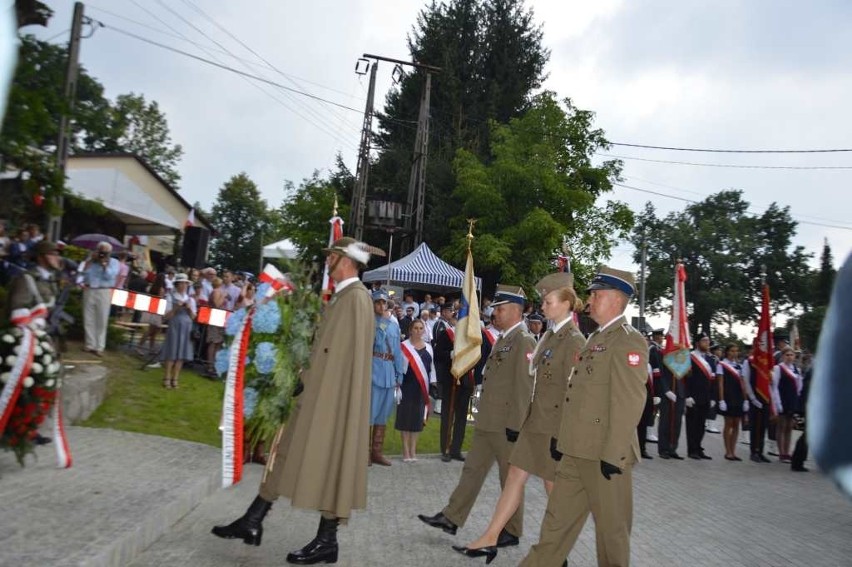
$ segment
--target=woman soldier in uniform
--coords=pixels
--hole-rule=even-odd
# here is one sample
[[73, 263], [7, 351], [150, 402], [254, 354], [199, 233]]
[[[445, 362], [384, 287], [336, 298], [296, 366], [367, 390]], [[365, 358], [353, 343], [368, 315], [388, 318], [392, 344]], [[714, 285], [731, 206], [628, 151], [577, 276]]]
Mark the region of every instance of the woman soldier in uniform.
[[518, 437], [509, 459], [510, 464], [506, 481], [491, 521], [485, 533], [466, 547], [452, 546], [456, 551], [470, 557], [486, 556], [488, 563], [496, 556], [499, 534], [520, 504], [525, 484], [531, 474], [542, 478], [548, 495], [552, 489], [557, 461], [553, 457], [561, 419], [562, 401], [565, 397], [569, 377], [574, 365], [576, 356], [585, 343], [584, 337], [573, 322], [572, 312], [581, 310], [583, 305], [573, 288], [573, 277], [570, 273], [560, 272], [543, 277], [535, 286], [543, 300], [542, 309], [546, 318], [551, 322], [549, 329], [538, 344], [532, 355], [531, 372], [535, 377], [535, 389], [529, 412]]

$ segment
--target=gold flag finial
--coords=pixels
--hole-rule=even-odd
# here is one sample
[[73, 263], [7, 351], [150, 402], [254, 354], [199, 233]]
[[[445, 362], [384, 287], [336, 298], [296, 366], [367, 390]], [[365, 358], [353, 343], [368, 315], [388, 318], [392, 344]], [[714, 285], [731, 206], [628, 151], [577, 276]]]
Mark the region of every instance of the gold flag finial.
[[477, 220], [473, 218], [468, 218], [469, 228], [468, 233], [466, 237], [468, 242], [467, 243], [467, 247], [469, 251], [471, 249], [472, 241], [474, 237], [472, 233], [473, 228]]

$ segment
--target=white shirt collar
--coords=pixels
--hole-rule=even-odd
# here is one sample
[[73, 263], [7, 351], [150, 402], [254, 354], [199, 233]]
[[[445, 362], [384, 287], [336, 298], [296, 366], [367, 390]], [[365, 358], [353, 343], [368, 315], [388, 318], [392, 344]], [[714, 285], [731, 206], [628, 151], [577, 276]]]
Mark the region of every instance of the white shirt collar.
[[335, 295], [341, 291], [348, 286], [360, 280], [358, 277], [352, 277], [344, 280], [340, 282], [335, 285]]
[[555, 334], [569, 322], [573, 319], [570, 315], [567, 317], [559, 323], [553, 325], [551, 328], [552, 333]]
[[604, 325], [600, 326], [597, 330], [598, 333], [602, 332], [607, 328], [610, 326], [615, 322], [623, 317], [623, 314], [620, 314], [608, 322]]
[[506, 330], [501, 332], [501, 336], [506, 336], [516, 328], [520, 326], [523, 322], [523, 320], [521, 320], [510, 328]]

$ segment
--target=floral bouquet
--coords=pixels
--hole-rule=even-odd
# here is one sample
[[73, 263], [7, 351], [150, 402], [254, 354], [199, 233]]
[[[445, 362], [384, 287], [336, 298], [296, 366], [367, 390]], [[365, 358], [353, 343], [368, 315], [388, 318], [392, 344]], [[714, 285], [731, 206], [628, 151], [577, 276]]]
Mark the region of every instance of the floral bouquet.
[[[253, 318], [245, 368], [244, 409], [246, 427], [250, 445], [271, 439], [288, 417], [292, 408], [294, 393], [301, 372], [308, 364], [310, 349], [321, 308], [321, 299], [311, 286], [312, 271], [302, 267], [288, 274], [292, 291], [279, 293], [264, 303], [270, 284], [261, 284], [257, 289], [257, 301]], [[226, 337], [230, 337], [229, 345], [217, 354], [215, 368], [219, 375], [226, 375], [232, 350], [240, 346], [233, 340], [247, 315], [247, 310], [243, 308], [233, 313], [228, 320], [225, 330]]]
[[[43, 330], [26, 331], [31, 334], [33, 357], [31, 364], [27, 365], [20, 357], [26, 356], [24, 340], [25, 331], [18, 327], [0, 331], [0, 385], [3, 389], [0, 401], [5, 402], [2, 418], [8, 419], [0, 437], [0, 444], [4, 449], [13, 451], [19, 463], [23, 466], [26, 454], [34, 451], [34, 441], [39, 427], [43, 422], [56, 398], [60, 380], [59, 375], [61, 366], [49, 336]], [[18, 375], [22, 376], [18, 387], [19, 392], [15, 400], [11, 381]]]

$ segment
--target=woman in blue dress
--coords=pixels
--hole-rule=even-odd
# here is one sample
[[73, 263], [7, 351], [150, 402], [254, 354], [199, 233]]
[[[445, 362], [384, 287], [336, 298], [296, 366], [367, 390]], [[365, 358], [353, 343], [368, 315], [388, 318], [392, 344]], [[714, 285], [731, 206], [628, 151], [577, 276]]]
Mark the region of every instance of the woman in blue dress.
[[167, 389], [178, 389], [178, 379], [184, 361], [192, 361], [194, 357], [194, 350], [191, 338], [192, 328], [197, 311], [195, 300], [188, 294], [189, 280], [187, 274], [176, 274], [174, 281], [174, 290], [167, 297], [167, 305], [164, 319], [169, 325], [160, 358], [165, 370], [163, 382], [163, 387]]

